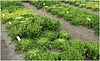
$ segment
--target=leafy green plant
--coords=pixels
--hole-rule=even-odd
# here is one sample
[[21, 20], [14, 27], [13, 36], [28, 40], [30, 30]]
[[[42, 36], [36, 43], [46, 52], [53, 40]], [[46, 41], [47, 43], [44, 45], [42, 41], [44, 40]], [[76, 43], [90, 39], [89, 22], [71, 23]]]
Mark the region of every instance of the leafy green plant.
[[9, 32], [7, 32], [9, 36], [11, 36], [14, 40], [16, 37], [17, 36], [22, 36], [22, 34], [23, 30], [22, 32], [23, 26], [18, 28], [17, 26], [13, 26], [10, 30], [7, 31]]
[[15, 1], [1, 1], [1, 10], [9, 10], [7, 11], [11, 13], [12, 12], [13, 12], [18, 9], [24, 8], [23, 4], [21, 3], [23, 2]]
[[79, 7], [86, 7], [86, 4], [84, 3], [82, 4], [80, 4]]
[[72, 5], [78, 6], [82, 3], [80, 1], [76, 1], [75, 4]]
[[26, 60], [39, 60], [40, 57], [41, 59], [40, 54], [41, 53], [43, 53], [38, 49], [30, 49], [26, 54], [24, 58]]
[[43, 24], [40, 26], [42, 26], [42, 30], [47, 30], [56, 31], [60, 30], [60, 24], [58, 20], [51, 19], [47, 17], [44, 17], [44, 21], [45, 20]]
[[69, 40], [71, 37], [71, 36], [69, 32], [61, 31], [60, 33], [59, 31], [58, 38]]
[[75, 2], [76, 1], [71, 1], [73, 0], [69, 1], [69, 4], [74, 4]]
[[58, 32], [50, 31], [49, 30], [44, 32], [43, 31], [42, 37], [46, 37], [47, 38], [51, 41], [53, 41], [58, 38]]
[[16, 43], [16, 49], [15, 50], [19, 53], [21, 53], [29, 50], [32, 46], [32, 41], [29, 39], [23, 39], [19, 41]]
[[48, 1], [50, 2], [43, 0], [45, 1], [29, 1], [30, 4], [32, 4], [38, 8], [36, 9], [40, 9], [44, 7], [44, 6], [48, 6], [58, 4], [60, 3], [58, 2]]
[[63, 17], [65, 12], [63, 11], [61, 12], [59, 12], [57, 16], [61, 18], [62, 17]]
[[9, 14], [10, 13], [6, 10], [2, 10], [4, 11], [1, 11], [1, 16], [0, 14], [1, 18], [1, 22], [4, 24], [9, 17], [10, 16], [5, 16]]
[[96, 60], [98, 60], [100, 55], [99, 50], [99, 42], [98, 42], [88, 41], [90, 42], [86, 42], [86, 47], [87, 51], [86, 52], [87, 56], [91, 57], [91, 59]]
[[[12, 38], [16, 38], [16, 36], [25, 37], [35, 38], [40, 36], [41, 31], [42, 27], [36, 24], [37, 23], [33, 24], [35, 23], [31, 24], [27, 22], [22, 23], [18, 22], [16, 22], [16, 23], [11, 25], [11, 24], [8, 26], [6, 27], [10, 28], [8, 30], [8, 36], [9, 34]], [[13, 26], [15, 27], [10, 27]], [[17, 25], [17, 23], [18, 23], [18, 24]], [[34, 28], [33, 29], [33, 27], [34, 27]]]
[[6, 23], [5, 24], [7, 30], [10, 30], [13, 26], [17, 26], [19, 24], [25, 24], [20, 22], [26, 19], [24, 18], [20, 18], [22, 19], [15, 19], [14, 21], [10, 21]]
[[43, 52], [41, 55], [42, 60], [59, 60], [60, 59], [60, 55], [59, 57], [60, 53], [58, 52], [46, 51], [48, 52]]
[[54, 40], [54, 42], [52, 42], [52, 48], [56, 48], [61, 49], [63, 44], [67, 41], [64, 39], [59, 39], [61, 38]]
[[77, 17], [73, 19], [70, 23], [77, 26], [77, 25], [81, 25], [85, 22], [82, 21], [83, 19], [81, 21], [79, 17]]
[[[24, 9], [19, 9], [11, 13], [10, 13], [7, 10], [4, 10], [2, 11], [2, 16], [1, 16], [1, 19], [3, 24], [4, 23], [4, 24], [10, 21], [13, 21], [17, 19], [18, 20], [21, 19], [22, 20], [23, 19], [24, 22], [25, 18], [28, 18], [28, 17], [34, 17], [34, 16], [38, 16], [36, 13], [32, 12], [33, 11], [25, 8]], [[26, 11], [28, 11], [26, 12]], [[28, 12], [28, 13], [27, 13]]]
[[[77, 40], [77, 41], [74, 40], [73, 42], [72, 40], [68, 41], [63, 44], [61, 49], [62, 49], [61, 58], [62, 60], [84, 60], [85, 57], [84, 57], [84, 47], [83, 44], [84, 44], [83, 42], [82, 43], [80, 41]], [[78, 45], [80, 45], [78, 46]], [[81, 48], [83, 48], [81, 49]], [[80, 44], [81, 43], [81, 44]]]
[[44, 50], [45, 50], [51, 47], [49, 46], [50, 44], [50, 42], [48, 38], [39, 38], [37, 41], [37, 45], [39, 46], [36, 46]]
[[84, 60], [84, 58], [81, 53], [78, 52], [75, 48], [68, 46], [66, 47], [66, 51], [62, 52], [61, 55], [61, 60]]
[[47, 12], [51, 12], [51, 8], [52, 9], [54, 8], [50, 6], [46, 6], [42, 7], [46, 9], [44, 10], [47, 10]]
[[42, 27], [39, 25], [35, 23], [31, 24], [28, 24], [26, 28], [26, 32], [28, 37], [33, 38], [39, 37], [41, 32]]
[[8, 15], [10, 14], [1, 14], [3, 15], [7, 15], [5, 16], [1, 16], [2, 23], [4, 24], [12, 20], [13, 22], [14, 18], [10, 16]]
[[95, 4], [92, 8], [93, 11], [99, 11], [99, 4]]
[[82, 7], [93, 10], [94, 11], [99, 11], [99, 6], [97, 5], [99, 5], [98, 1], [88, 1], [84, 0], [84, 1], [79, 0], [81, 1], [73, 0], [74, 1], [70, 0], [65, 1], [67, 0], [63, 1], [64, 3], [68, 3], [72, 5]]
[[59, 11], [60, 10], [54, 9], [52, 11], [51, 9], [51, 13], [54, 15], [57, 15]]
[[44, 52], [46, 51], [42, 52], [41, 50], [37, 49], [32, 49], [30, 50], [26, 53], [26, 54], [24, 58], [26, 60], [58, 60], [59, 58], [59, 52], [54, 52], [48, 51]]
[[79, 40], [71, 40], [69, 43], [71, 47], [75, 48], [80, 54], [82, 54], [83, 57], [85, 57], [86, 50], [85, 45], [85, 43], [83, 41]]

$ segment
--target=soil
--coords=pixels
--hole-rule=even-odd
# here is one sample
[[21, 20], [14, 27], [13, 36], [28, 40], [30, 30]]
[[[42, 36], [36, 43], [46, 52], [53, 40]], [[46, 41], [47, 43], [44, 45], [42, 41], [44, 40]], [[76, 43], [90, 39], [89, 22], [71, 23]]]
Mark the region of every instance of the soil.
[[9, 37], [5, 31], [5, 26], [4, 25], [0, 23], [1, 29], [0, 28], [1, 32], [1, 60], [6, 60], [6, 61], [10, 60], [8, 61], [13, 60], [22, 60], [24, 55], [24, 53], [22, 54], [17, 54], [15, 51], [15, 43], [11, 42], [11, 38]]
[[34, 6], [29, 4], [30, 3], [23, 3], [25, 7], [30, 9], [38, 14], [42, 16], [46, 16], [50, 18], [56, 19], [60, 21], [61, 25], [63, 31], [67, 31], [71, 33], [72, 40], [73, 39], [80, 39], [84, 41], [99, 41], [99, 37], [95, 35], [93, 30], [91, 29], [87, 29], [87, 27], [80, 26], [76, 26], [72, 25], [68, 22], [66, 21], [62, 18], [57, 18], [57, 16], [55, 15], [53, 15], [44, 10], [41, 9], [37, 10], [35, 6], [34, 8]]

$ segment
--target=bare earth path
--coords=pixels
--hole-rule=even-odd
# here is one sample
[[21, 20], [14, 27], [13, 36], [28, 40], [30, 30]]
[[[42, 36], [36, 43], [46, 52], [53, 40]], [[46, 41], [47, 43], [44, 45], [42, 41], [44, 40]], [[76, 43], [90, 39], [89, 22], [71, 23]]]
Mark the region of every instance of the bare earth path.
[[93, 40], [94, 41], [98, 41], [99, 37], [94, 35], [94, 31], [90, 29], [85, 28], [87, 27], [78, 26], [74, 26], [72, 25], [68, 22], [61, 18], [57, 18], [56, 16], [49, 13], [46, 12], [48, 11], [43, 10], [39, 9], [41, 10], [37, 10], [35, 6], [34, 8], [34, 6], [27, 3], [23, 3], [25, 7], [30, 9], [42, 16], [46, 16], [51, 18], [58, 19], [59, 20], [64, 31], [67, 31], [71, 33], [71, 34], [72, 39], [80, 39], [86, 41]]
[[80, 9], [81, 10], [83, 10], [90, 13], [95, 13], [93, 14], [99, 15], [99, 13], [100, 11], [92, 11], [91, 9], [81, 8], [79, 6], [75, 6], [65, 3], [60, 3], [65, 6], [69, 6]]
[[5, 31], [5, 29], [4, 25], [0, 23], [1, 29], [0, 28], [1, 34], [1, 60], [4, 60], [9, 61], [14, 60], [15, 61], [16, 60], [21, 61], [23, 58], [24, 54], [17, 54], [15, 51], [15, 43], [13, 43], [10, 41], [11, 39], [7, 34]]

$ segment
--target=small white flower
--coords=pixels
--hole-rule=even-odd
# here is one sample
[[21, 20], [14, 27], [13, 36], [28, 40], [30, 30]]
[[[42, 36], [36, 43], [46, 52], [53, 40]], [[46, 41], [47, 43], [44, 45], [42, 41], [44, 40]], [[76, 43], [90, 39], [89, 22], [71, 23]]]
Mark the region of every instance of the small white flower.
[[92, 21], [90, 20], [92, 19], [88, 18], [87, 17], [88, 21]]
[[7, 23], [11, 24], [13, 23], [9, 22]]
[[2, 16], [5, 16], [5, 14], [2, 14]]
[[19, 42], [21, 40], [19, 36], [16, 37]]
[[1, 12], [1, 8], [0, 10]]

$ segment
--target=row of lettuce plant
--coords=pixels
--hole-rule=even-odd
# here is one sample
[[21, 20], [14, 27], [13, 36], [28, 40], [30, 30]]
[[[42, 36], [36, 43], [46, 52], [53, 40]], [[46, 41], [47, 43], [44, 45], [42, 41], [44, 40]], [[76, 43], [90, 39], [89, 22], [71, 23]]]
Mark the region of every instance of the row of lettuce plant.
[[82, 0], [84, 1], [79, 0], [81, 1], [73, 0], [66, 0], [61, 2], [68, 3], [75, 6], [84, 7], [88, 9], [92, 9], [94, 11], [99, 11], [99, 1], [86, 1]]

